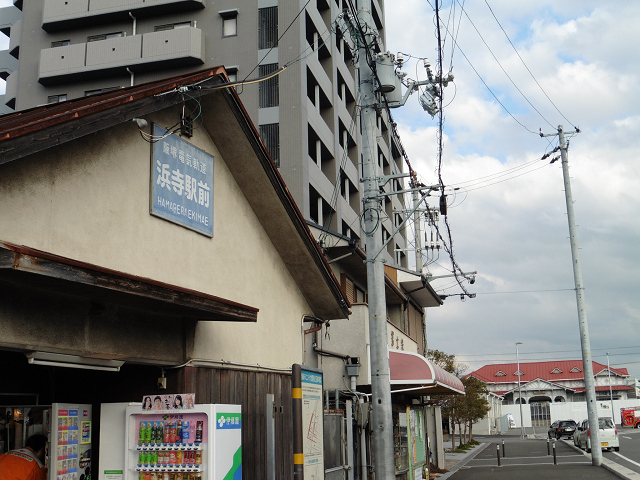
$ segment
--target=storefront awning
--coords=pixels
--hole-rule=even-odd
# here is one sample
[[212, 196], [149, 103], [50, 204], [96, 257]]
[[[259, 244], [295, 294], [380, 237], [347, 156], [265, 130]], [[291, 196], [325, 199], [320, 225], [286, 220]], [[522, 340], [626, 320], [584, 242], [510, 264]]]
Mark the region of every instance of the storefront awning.
[[409, 352], [392, 350], [389, 352], [390, 380], [392, 393], [397, 390], [416, 388], [422, 395], [441, 395], [464, 394], [464, 387], [460, 379], [438, 366], [434, 364], [424, 357], [418, 354]]

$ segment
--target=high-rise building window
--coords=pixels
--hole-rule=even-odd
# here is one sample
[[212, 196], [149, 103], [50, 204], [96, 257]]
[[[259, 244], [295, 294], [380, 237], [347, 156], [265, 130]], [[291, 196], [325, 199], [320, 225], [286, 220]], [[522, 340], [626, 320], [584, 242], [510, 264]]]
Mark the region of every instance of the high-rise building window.
[[153, 27], [155, 32], [171, 30], [182, 28], [186, 28], [191, 27], [191, 21], [187, 21], [185, 22], [181, 22], [170, 24], [166, 24]]
[[90, 36], [87, 38], [87, 42], [101, 41], [104, 40], [114, 38], [123, 37], [125, 33], [121, 32], [115, 32], [113, 33], [96, 35]]
[[68, 100], [67, 99], [67, 94], [60, 94], [58, 95], [54, 95], [48, 96], [48, 98], [47, 102], [50, 103], [56, 103], [64, 101]]
[[259, 43], [258, 48], [263, 49], [275, 47], [277, 46], [278, 32], [278, 6], [263, 8], [259, 9]]
[[62, 40], [60, 41], [55, 41], [51, 43], [51, 47], [53, 48], [57, 47], [66, 46], [70, 45], [70, 40]]
[[237, 23], [238, 9], [232, 9], [218, 12], [222, 19], [222, 37], [237, 36]]
[[273, 124], [267, 124], [259, 126], [259, 133], [261, 137], [263, 142], [276, 166], [280, 167], [279, 150], [279, 123]]
[[[279, 106], [279, 76], [275, 75], [270, 78], [259, 83], [259, 108], [264, 108]], [[262, 77], [276, 72], [278, 68], [278, 64], [267, 64], [259, 66], [259, 76]]]

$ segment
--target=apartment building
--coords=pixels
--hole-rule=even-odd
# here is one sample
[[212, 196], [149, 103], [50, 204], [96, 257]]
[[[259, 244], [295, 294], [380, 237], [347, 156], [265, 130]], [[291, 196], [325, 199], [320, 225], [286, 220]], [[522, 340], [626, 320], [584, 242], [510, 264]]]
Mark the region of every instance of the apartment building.
[[[277, 74], [266, 80], [236, 87], [242, 101], [303, 215], [309, 223], [358, 242], [363, 235], [359, 216], [362, 198], [360, 190], [362, 140], [358, 112], [358, 90], [354, 43], [347, 29], [343, 12], [350, 10], [348, 0], [258, 0], [257, 4], [243, 0], [35, 0], [28, 2], [14, 0], [13, 5], [0, 11], [0, 32], [10, 37], [9, 50], [0, 52], [0, 76], [6, 80], [6, 93], [0, 101], [5, 113], [78, 98], [215, 66], [224, 66], [231, 82]], [[403, 172], [402, 147], [394, 134], [387, 116], [383, 110], [377, 120], [379, 175], [391, 175]], [[401, 194], [387, 197], [380, 225], [384, 241], [388, 240], [402, 221], [405, 208]], [[388, 264], [407, 268], [406, 240], [402, 229], [387, 245], [384, 254]], [[380, 50], [384, 52], [384, 0], [372, 0], [372, 17], [379, 33]], [[394, 179], [384, 186], [386, 193], [402, 189], [402, 180]], [[198, 97], [192, 95], [193, 112], [188, 112], [198, 128]], [[324, 248], [323, 242], [328, 235], [318, 239]]]

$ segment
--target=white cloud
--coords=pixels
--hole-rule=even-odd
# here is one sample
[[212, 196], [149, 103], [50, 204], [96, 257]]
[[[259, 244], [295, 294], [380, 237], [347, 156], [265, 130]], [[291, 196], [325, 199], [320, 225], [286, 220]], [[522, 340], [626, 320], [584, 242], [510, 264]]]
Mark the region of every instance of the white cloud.
[[[547, 99], [505, 37], [485, 3], [465, 4], [467, 13], [500, 62], [499, 66], [464, 14], [457, 39], [459, 49], [453, 59], [455, 83], [445, 90], [445, 129], [442, 177], [446, 185], [464, 184], [470, 189], [467, 196], [460, 190], [448, 215], [456, 260], [465, 271], [479, 270], [476, 284], [465, 286], [478, 297], [461, 302], [458, 297], [449, 297], [442, 308], [428, 310], [428, 334], [430, 347], [465, 356], [472, 361], [515, 360], [502, 354], [515, 354], [515, 341], [523, 341], [521, 361], [552, 358], [580, 358], [580, 345], [561, 163], [537, 162], [529, 168], [515, 169], [537, 159], [557, 145], [557, 138], [541, 139], [536, 133], [541, 126], [545, 133], [553, 133], [560, 123], [569, 131], [577, 124], [582, 132], [570, 138], [569, 161], [592, 348], [594, 361], [606, 362], [605, 351], [611, 351], [611, 363], [628, 367], [632, 375], [640, 378], [640, 347], [629, 332], [640, 324], [640, 310], [635, 301], [635, 286], [640, 279], [638, 247], [640, 243], [640, 179], [638, 153], [640, 149], [639, 85], [640, 67], [636, 52], [627, 46], [639, 43], [640, 4], [633, 2], [608, 4], [592, 1], [538, 2], [521, 4], [517, 10], [508, 0], [494, 0], [489, 3], [526, 64], [553, 103]], [[387, 8], [387, 42], [392, 52], [402, 51], [418, 57], [428, 56], [435, 68], [437, 56], [433, 13], [427, 3], [410, 0], [401, 7]], [[413, 97], [406, 106], [393, 112], [412, 165], [430, 183], [437, 181], [436, 122], [423, 112]], [[408, 61], [405, 69], [412, 78], [426, 78], [421, 63]], [[446, 273], [447, 261], [444, 255], [430, 267], [434, 274]], [[449, 69], [451, 39], [446, 38], [444, 70]], [[502, 67], [535, 108], [526, 101], [503, 72]], [[452, 284], [446, 279], [433, 282], [437, 288]], [[445, 288], [441, 293], [456, 294], [460, 288]], [[509, 115], [493, 95], [502, 103], [524, 128]], [[479, 185], [512, 179], [474, 190]], [[448, 10], [440, 18], [450, 19]]]

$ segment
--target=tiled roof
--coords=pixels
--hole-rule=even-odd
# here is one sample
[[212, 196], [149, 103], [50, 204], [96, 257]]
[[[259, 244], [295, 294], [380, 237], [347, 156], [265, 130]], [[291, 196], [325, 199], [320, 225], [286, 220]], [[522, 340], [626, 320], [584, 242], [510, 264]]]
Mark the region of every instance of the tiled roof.
[[[557, 382], [563, 380], [584, 380], [582, 360], [564, 360], [562, 361], [534, 362], [528, 363], [519, 362], [519, 366], [522, 373], [520, 377], [521, 382], [527, 382], [538, 378], [553, 382]], [[470, 373], [465, 376], [473, 376], [488, 384], [517, 383], [518, 379], [516, 373], [518, 369], [518, 363], [514, 363], [486, 365], [477, 370]], [[624, 377], [630, 376], [626, 368], [611, 368], [611, 373]], [[596, 375], [604, 370], [606, 372], [607, 367], [597, 362], [592, 362], [593, 366], [594, 375]], [[507, 374], [501, 376], [500, 372]], [[555, 371], [560, 373], [551, 373]]]

